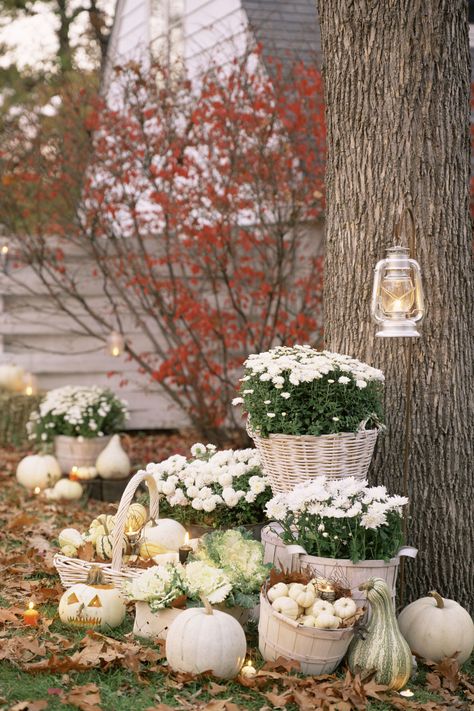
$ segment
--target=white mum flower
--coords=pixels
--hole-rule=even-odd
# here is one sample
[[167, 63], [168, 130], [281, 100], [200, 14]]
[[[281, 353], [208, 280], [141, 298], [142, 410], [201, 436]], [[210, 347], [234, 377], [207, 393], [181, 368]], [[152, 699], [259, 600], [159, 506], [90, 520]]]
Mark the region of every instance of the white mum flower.
[[197, 457], [201, 456], [206, 453], [206, 446], [203, 444], [198, 442], [193, 445], [192, 446], [190, 450], [191, 454], [193, 457]]
[[280, 395], [282, 398], [287, 399], [291, 397], [290, 393], [288, 392], [284, 392], [280, 393]]
[[342, 384], [347, 384], [351, 382], [350, 378], [349, 378], [346, 376], [341, 376], [338, 378], [338, 382]]
[[357, 380], [356, 381], [356, 385], [359, 389], [363, 389], [367, 387], [367, 382], [364, 380], [359, 380], [361, 379]]
[[232, 400], [232, 405], [235, 406], [243, 404], [244, 401], [243, 398], [239, 397], [237, 397]]
[[275, 413], [269, 412], [268, 414], [267, 412], [267, 417], [272, 418], [274, 418], [276, 416]]

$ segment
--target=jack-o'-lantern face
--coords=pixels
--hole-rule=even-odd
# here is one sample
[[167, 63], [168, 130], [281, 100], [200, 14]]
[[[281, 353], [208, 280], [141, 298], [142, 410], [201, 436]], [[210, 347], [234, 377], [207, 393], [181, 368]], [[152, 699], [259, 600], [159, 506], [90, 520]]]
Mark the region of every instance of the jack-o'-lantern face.
[[58, 610], [61, 621], [66, 624], [74, 627], [97, 628], [103, 629], [109, 627], [116, 627], [123, 621], [125, 614], [125, 605], [118, 590], [111, 586], [102, 585], [96, 586], [81, 583], [73, 586], [66, 591], [61, 598]]

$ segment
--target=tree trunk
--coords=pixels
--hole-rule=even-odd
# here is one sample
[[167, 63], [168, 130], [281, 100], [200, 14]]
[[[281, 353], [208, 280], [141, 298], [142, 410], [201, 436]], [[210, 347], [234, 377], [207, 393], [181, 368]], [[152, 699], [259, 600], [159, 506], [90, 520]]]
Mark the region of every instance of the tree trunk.
[[[394, 228], [404, 203], [412, 207], [417, 230], [416, 257], [422, 268], [427, 310], [421, 338], [412, 340], [412, 411], [408, 490], [411, 503], [407, 542], [419, 548], [418, 560], [406, 565], [406, 600], [412, 600], [434, 588], [468, 607], [474, 602], [474, 505], [472, 396], [474, 353], [471, 321], [473, 298], [469, 204], [469, 117], [470, 65], [467, 13], [465, 0], [319, 0], [327, 112], [328, 146], [327, 181], [327, 247], [325, 285], [325, 328], [327, 348], [356, 356], [384, 370], [386, 377], [386, 419], [389, 430], [378, 447], [372, 479], [386, 484], [393, 493], [402, 493], [405, 434], [405, 400], [409, 339], [376, 337], [369, 309], [374, 264], [384, 256], [384, 248], [395, 245]], [[408, 247], [406, 234], [400, 240]]]

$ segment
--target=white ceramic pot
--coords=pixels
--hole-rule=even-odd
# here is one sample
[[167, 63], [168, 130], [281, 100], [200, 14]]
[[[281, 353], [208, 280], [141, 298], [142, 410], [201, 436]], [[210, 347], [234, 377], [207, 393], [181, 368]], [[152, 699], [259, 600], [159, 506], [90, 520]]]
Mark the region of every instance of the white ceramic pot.
[[91, 438], [75, 437], [60, 435], [54, 438], [55, 455], [63, 473], [69, 473], [73, 466], [80, 467], [94, 467], [97, 459], [99, 455], [109, 442], [112, 437], [108, 436]]
[[149, 639], [166, 639], [168, 629], [171, 624], [183, 610], [174, 608], [165, 608], [156, 612], [152, 612], [147, 602], [135, 602], [135, 620], [133, 629], [133, 633], [138, 636]]

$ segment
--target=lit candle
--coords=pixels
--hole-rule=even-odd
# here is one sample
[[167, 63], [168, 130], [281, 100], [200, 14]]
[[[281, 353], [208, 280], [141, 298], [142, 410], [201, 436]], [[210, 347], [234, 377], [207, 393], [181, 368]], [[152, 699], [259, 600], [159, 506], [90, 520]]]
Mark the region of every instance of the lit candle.
[[77, 481], [79, 478], [78, 471], [78, 467], [73, 465], [69, 474], [69, 479], [73, 481]]
[[34, 493], [35, 495], [39, 495], [41, 492], [41, 488], [37, 486], [37, 487], [34, 488]]
[[107, 350], [109, 354], [113, 357], [117, 357], [124, 353], [125, 347], [125, 341], [123, 335], [115, 331], [112, 331], [107, 338]]
[[34, 602], [30, 600], [27, 611], [26, 609], [23, 614], [24, 622], [27, 625], [33, 626], [37, 626], [39, 617], [39, 613], [34, 607]]
[[30, 373], [26, 373], [23, 378], [24, 386], [24, 393], [28, 396], [32, 396], [38, 394], [38, 385], [36, 377]]
[[252, 678], [256, 676], [257, 672], [254, 666], [253, 665], [251, 660], [247, 660], [249, 661], [242, 667], [241, 672], [241, 676], [245, 678]]
[[401, 696], [408, 698], [410, 698], [414, 696], [414, 694], [410, 689], [406, 689], [400, 692], [399, 692]]
[[192, 547], [189, 543], [189, 533], [186, 533], [185, 538], [184, 545], [179, 548], [179, 561], [181, 564], [185, 564], [189, 555], [193, 551]]

